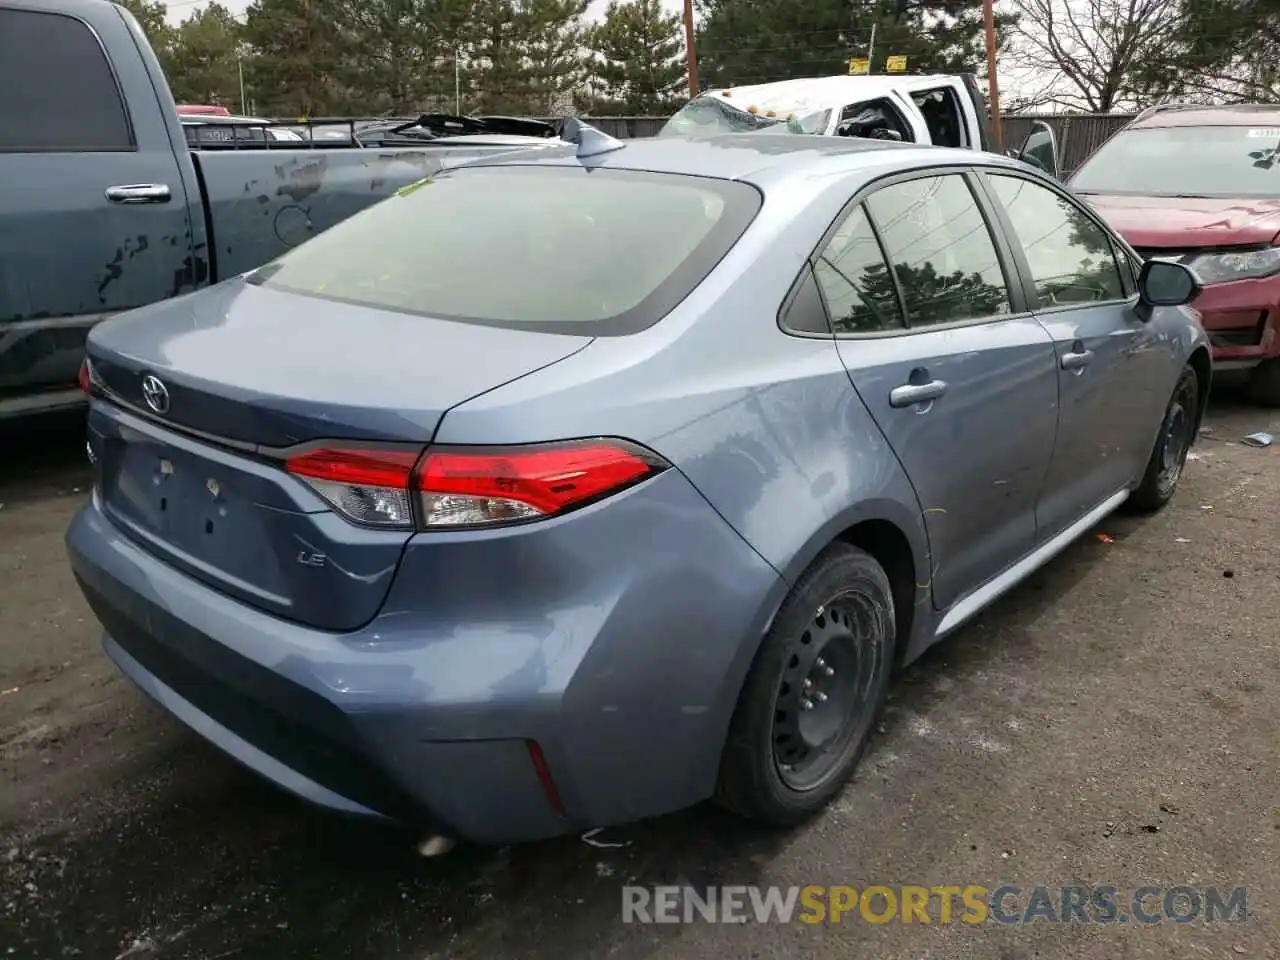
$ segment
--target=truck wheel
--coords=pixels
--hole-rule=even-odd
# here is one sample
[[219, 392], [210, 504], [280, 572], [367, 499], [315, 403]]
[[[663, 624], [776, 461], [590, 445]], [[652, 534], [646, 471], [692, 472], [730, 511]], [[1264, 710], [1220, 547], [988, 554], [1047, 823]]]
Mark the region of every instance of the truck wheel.
[[784, 827], [794, 825], [820, 811], [837, 795], [858, 764], [885, 699], [893, 662], [895, 611], [890, 581], [881, 567], [868, 553], [841, 542], [828, 547], [800, 578], [780, 608], [748, 674], [736, 708], [722, 758], [715, 800], [740, 815]]
[[1251, 401], [1258, 406], [1273, 408], [1280, 407], [1280, 358], [1272, 358], [1263, 361], [1255, 367], [1250, 376], [1248, 384], [1248, 394]]
[[1140, 513], [1153, 513], [1167, 504], [1173, 496], [1185, 465], [1187, 455], [1194, 440], [1199, 413], [1199, 382], [1194, 370], [1188, 365], [1183, 370], [1163, 418], [1158, 436], [1144, 475], [1138, 487], [1132, 493], [1126, 505]]

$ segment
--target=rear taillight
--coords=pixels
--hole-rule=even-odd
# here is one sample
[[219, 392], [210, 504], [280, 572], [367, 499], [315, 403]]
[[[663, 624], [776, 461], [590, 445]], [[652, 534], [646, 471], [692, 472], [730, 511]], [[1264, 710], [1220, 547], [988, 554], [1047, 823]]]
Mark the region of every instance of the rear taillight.
[[326, 448], [312, 450], [287, 459], [285, 469], [302, 480], [337, 511], [356, 523], [384, 528], [411, 528], [413, 524], [410, 483], [420, 453], [414, 450], [350, 447]]
[[615, 494], [667, 468], [668, 464], [654, 453], [624, 440], [592, 439], [517, 447], [449, 447], [429, 449], [423, 457], [414, 451], [341, 446], [315, 449], [288, 459], [285, 467], [352, 522], [384, 528], [433, 530], [484, 527], [534, 520], [558, 515]]
[[430, 450], [415, 474], [423, 527], [428, 529], [482, 526], [550, 517], [620, 491], [664, 469], [667, 464], [650, 452], [624, 441], [596, 439], [535, 446], [470, 450], [463, 448]]
[[86, 395], [95, 396], [101, 393], [101, 384], [89, 359], [85, 357], [82, 361], [78, 374], [79, 387]]

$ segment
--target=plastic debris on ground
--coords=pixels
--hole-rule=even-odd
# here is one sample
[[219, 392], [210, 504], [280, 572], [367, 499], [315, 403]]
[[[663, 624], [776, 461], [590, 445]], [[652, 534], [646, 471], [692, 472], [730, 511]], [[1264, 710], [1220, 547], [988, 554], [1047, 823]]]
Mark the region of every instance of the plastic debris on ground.
[[1102, 533], [1095, 534], [1097, 540], [1104, 544], [1115, 544], [1115, 538], [1107, 533]]
[[583, 841], [594, 847], [601, 848], [622, 848], [627, 846], [628, 842], [618, 842], [594, 839], [601, 832], [603, 828], [596, 828], [585, 833], [580, 837]]
[[1247, 445], [1253, 447], [1268, 447], [1274, 442], [1274, 438], [1272, 434], [1265, 432], [1258, 432], [1249, 435], [1243, 438], [1242, 442]]

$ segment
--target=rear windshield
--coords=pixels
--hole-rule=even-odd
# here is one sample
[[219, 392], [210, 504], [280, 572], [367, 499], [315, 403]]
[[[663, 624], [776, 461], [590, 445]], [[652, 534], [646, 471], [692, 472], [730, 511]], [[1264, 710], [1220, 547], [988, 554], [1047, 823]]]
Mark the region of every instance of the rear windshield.
[[1191, 126], [1125, 130], [1107, 141], [1071, 178], [1071, 186], [1081, 192], [1134, 194], [1148, 196], [1246, 198], [1280, 195], [1280, 128], [1229, 126]]
[[642, 329], [662, 318], [702, 280], [735, 243], [760, 207], [760, 193], [742, 182], [576, 166], [479, 166], [451, 170], [410, 186], [316, 236], [255, 273], [249, 282], [299, 293], [395, 311], [494, 325], [593, 335], [618, 335]]

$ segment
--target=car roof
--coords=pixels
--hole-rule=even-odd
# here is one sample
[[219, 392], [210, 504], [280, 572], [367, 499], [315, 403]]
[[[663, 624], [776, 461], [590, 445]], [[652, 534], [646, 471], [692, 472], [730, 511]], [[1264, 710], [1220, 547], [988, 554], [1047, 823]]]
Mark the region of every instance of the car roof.
[[[900, 166], [904, 169], [932, 164], [988, 164], [1026, 167], [1003, 156], [975, 151], [861, 138], [772, 133], [764, 131], [727, 133], [705, 136], [656, 137], [628, 139], [620, 149], [591, 157], [586, 161], [595, 166], [746, 181], [764, 187], [771, 181], [812, 173], [831, 172], [833, 164], [842, 169], [855, 169], [863, 158], [868, 169]], [[578, 161], [571, 145], [565, 144], [563, 150], [548, 150], [493, 159], [494, 163], [574, 166]]]
[[1221, 126], [1256, 126], [1260, 124], [1280, 126], [1280, 104], [1237, 104], [1215, 106], [1193, 105], [1167, 105], [1151, 110], [1135, 119], [1129, 126], [1133, 129], [1142, 129], [1174, 127]]

